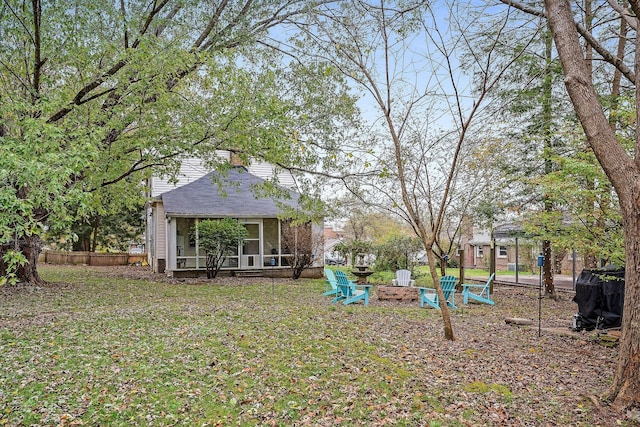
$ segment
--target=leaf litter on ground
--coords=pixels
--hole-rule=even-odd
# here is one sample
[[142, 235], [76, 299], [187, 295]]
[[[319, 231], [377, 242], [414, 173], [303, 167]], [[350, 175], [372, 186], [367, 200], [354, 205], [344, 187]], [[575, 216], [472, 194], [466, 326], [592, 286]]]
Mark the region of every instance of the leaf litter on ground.
[[[419, 303], [378, 301], [374, 291], [369, 306], [332, 304], [330, 297], [322, 297], [323, 281], [258, 278], [171, 279], [139, 267], [104, 268], [43, 265], [40, 272], [50, 284], [45, 287], [16, 286], [0, 288], [0, 356], [0, 425], [66, 426], [77, 425], [232, 425], [333, 426], [337, 425], [476, 426], [587, 426], [638, 425], [614, 411], [600, 398], [608, 387], [615, 367], [616, 348], [600, 346], [588, 333], [571, 333], [572, 317], [577, 309], [569, 293], [561, 293], [558, 301], [543, 299], [541, 317], [542, 334], [539, 338], [537, 289], [498, 287], [495, 292], [496, 306], [460, 303], [451, 313], [456, 341], [444, 340], [440, 313], [419, 307]], [[508, 316], [535, 319], [531, 327], [506, 324]]]

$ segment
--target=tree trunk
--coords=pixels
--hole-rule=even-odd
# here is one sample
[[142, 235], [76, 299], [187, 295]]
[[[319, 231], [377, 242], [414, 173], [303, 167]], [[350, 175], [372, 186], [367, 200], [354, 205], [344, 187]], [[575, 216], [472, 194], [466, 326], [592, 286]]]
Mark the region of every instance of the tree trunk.
[[[553, 75], [552, 66], [553, 62], [552, 51], [552, 37], [550, 28], [546, 28], [544, 33], [545, 45], [545, 72], [543, 86], [544, 95], [543, 100], [543, 116], [544, 162], [544, 171], [545, 175], [550, 175], [554, 169], [552, 158], [554, 154], [553, 131], [552, 126], [553, 116], [552, 101], [553, 97], [552, 88]], [[543, 269], [545, 295], [550, 298], [555, 299], [556, 295], [553, 279], [551, 242], [548, 240], [543, 240], [542, 245], [542, 250], [544, 258]], [[554, 207], [552, 202], [547, 195], [543, 195], [544, 211], [550, 213], [554, 211]], [[545, 233], [549, 233], [548, 229]]]
[[445, 255], [441, 255], [440, 258], [440, 270], [441, 276], [445, 276], [446, 275], [447, 261], [445, 258]]
[[19, 269], [19, 276], [22, 276], [25, 281], [32, 284], [39, 285], [45, 284], [44, 280], [40, 278], [37, 269], [37, 264], [39, 256], [42, 250], [42, 239], [38, 236], [29, 236], [24, 239], [24, 244], [21, 244], [21, 248], [22, 252], [27, 259], [27, 263]]
[[311, 265], [311, 258], [310, 254], [303, 254], [297, 253], [294, 258], [292, 268], [292, 279], [295, 280], [299, 279], [303, 271], [306, 267]]
[[[15, 272], [18, 282], [28, 283], [34, 285], [41, 286], [47, 283], [39, 276], [37, 269], [37, 262], [42, 249], [42, 239], [38, 236], [27, 236], [18, 241], [19, 251], [23, 254], [27, 261], [23, 266], [19, 266], [16, 272]], [[2, 256], [13, 247], [3, 246], [0, 252], [0, 276], [6, 275], [7, 271], [7, 266], [3, 260]]]
[[542, 245], [543, 257], [544, 255], [543, 271], [545, 294], [548, 298], [556, 299], [556, 295], [554, 283], [553, 278], [552, 259], [552, 255], [551, 242], [548, 240], [544, 240]]
[[626, 203], [623, 207], [623, 217], [625, 237], [626, 260], [625, 279], [625, 289], [621, 339], [619, 344], [617, 366], [613, 382], [607, 396], [613, 402], [616, 409], [621, 410], [630, 407], [640, 407], [640, 338], [640, 285], [640, 226], [640, 187], [636, 180], [635, 191], [635, 203]]
[[91, 252], [95, 252], [97, 247], [98, 233], [98, 231], [100, 227], [101, 221], [101, 217], [99, 216], [95, 216], [92, 222], [91, 240], [91, 244], [90, 248]]
[[443, 322], [445, 339], [452, 341], [455, 340], [450, 314], [440, 283], [437, 271], [437, 268], [435, 260], [435, 254], [433, 253], [431, 245], [425, 244], [425, 247], [427, 251], [427, 257], [430, 271], [436, 292], [438, 296]]
[[[565, 84], [590, 146], [618, 194], [622, 215], [625, 240], [626, 259], [625, 290], [622, 326], [622, 334], [618, 354], [618, 363], [608, 396], [612, 400], [616, 409], [620, 410], [631, 407], [640, 407], [640, 160], [632, 158], [618, 141], [605, 114], [584, 61], [583, 53], [580, 45], [569, 0], [545, 0], [545, 6], [565, 75]], [[636, 118], [640, 115], [638, 104], [640, 97], [640, 63], [640, 40], [636, 37], [636, 70], [635, 74], [636, 102]], [[640, 140], [640, 134], [636, 133], [636, 157]], [[631, 2], [632, 6], [637, 14], [639, 8], [637, 2]]]
[[91, 228], [82, 223], [80, 223], [77, 228], [76, 234], [78, 239], [72, 243], [72, 251], [91, 251]]
[[219, 264], [214, 256], [210, 254], [206, 254], [206, 263], [207, 279], [210, 279], [215, 278], [216, 274], [217, 276], [218, 264]]
[[583, 262], [584, 268], [589, 269], [594, 269], [598, 268], [598, 262], [597, 258], [593, 253], [589, 252], [583, 254]]
[[555, 255], [553, 259], [553, 264], [554, 268], [553, 269], [555, 274], [562, 274], [562, 263], [565, 258], [567, 254], [567, 249], [563, 249], [555, 252]]

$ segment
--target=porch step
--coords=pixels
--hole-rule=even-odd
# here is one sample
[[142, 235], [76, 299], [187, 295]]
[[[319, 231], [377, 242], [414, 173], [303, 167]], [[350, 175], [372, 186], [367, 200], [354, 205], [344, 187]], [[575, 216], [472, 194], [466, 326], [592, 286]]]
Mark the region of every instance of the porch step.
[[264, 277], [264, 275], [263, 271], [259, 270], [245, 270], [243, 271], [236, 271], [234, 272], [234, 276], [239, 277]]

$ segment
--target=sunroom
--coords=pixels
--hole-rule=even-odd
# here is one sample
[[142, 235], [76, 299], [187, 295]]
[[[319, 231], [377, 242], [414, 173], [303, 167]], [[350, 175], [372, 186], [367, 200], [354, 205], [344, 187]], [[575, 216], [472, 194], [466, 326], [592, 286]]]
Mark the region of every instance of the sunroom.
[[[206, 253], [200, 248], [197, 224], [204, 219], [235, 218], [247, 228], [247, 237], [238, 247], [236, 252], [227, 257], [220, 273], [228, 275], [246, 271], [280, 273], [285, 274], [291, 264], [292, 253], [282, 236], [290, 231], [288, 222], [278, 219], [282, 212], [281, 206], [273, 198], [256, 196], [254, 189], [265, 181], [250, 173], [243, 167], [235, 167], [226, 175], [217, 177], [210, 173], [190, 183], [159, 195], [151, 203], [149, 226], [150, 263], [154, 271], [166, 273], [171, 276], [194, 276], [206, 272]], [[291, 192], [287, 204], [292, 207], [296, 207], [299, 196], [296, 192]], [[321, 251], [316, 258], [321, 258]]]

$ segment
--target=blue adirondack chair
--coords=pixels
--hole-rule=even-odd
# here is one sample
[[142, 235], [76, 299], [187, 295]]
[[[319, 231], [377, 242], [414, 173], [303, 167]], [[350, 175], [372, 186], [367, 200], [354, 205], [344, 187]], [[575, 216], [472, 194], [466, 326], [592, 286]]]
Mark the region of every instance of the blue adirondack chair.
[[337, 280], [337, 284], [339, 292], [332, 302], [337, 302], [341, 301], [344, 305], [350, 304], [358, 301], [363, 300], [364, 305], [368, 305], [369, 293], [371, 285], [366, 285], [358, 286], [363, 289], [358, 289], [354, 283], [348, 280], [346, 275], [344, 272], [337, 270], [335, 274]]
[[494, 305], [494, 302], [491, 298], [490, 292], [490, 288], [491, 282], [494, 280], [495, 274], [494, 272], [489, 278], [485, 284], [461, 284], [462, 289], [463, 301], [464, 305], [468, 304], [468, 300], [471, 299], [483, 303]]
[[324, 267], [324, 272], [326, 279], [326, 291], [321, 295], [326, 296], [331, 296], [336, 295], [337, 297], [339, 291], [337, 285], [337, 280], [332, 269]]
[[[455, 302], [455, 294], [456, 276], [444, 276], [440, 278], [440, 285], [443, 291], [446, 303], [450, 308], [456, 309]], [[420, 295], [420, 305], [422, 308], [426, 304], [431, 307], [439, 310], [440, 308], [438, 295], [435, 288], [431, 288], [419, 287]]]

